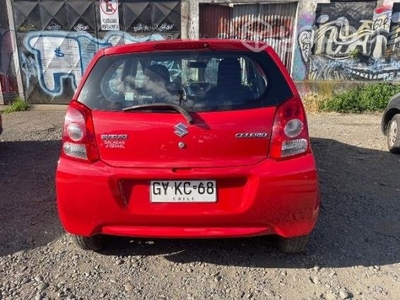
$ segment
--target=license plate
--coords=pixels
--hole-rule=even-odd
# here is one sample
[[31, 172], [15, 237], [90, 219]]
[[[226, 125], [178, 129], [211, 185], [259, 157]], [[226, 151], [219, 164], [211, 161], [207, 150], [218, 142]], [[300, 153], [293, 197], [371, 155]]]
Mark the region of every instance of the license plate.
[[181, 203], [216, 202], [217, 199], [216, 194], [216, 180], [199, 181], [151, 181], [150, 188], [151, 202], [156, 202]]

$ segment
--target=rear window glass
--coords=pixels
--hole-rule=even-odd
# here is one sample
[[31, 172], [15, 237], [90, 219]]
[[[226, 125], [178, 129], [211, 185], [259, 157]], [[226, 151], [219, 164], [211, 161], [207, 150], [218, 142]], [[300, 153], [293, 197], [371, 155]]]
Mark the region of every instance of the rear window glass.
[[169, 103], [178, 104], [191, 112], [213, 111], [254, 108], [275, 105], [291, 96], [290, 91], [282, 75], [277, 67], [266, 53], [228, 52], [202, 52], [187, 51], [183, 52], [158, 52], [105, 56], [99, 60], [86, 81], [79, 96], [78, 100], [93, 109], [102, 110], [121, 110], [125, 108], [138, 105], [160, 103]]

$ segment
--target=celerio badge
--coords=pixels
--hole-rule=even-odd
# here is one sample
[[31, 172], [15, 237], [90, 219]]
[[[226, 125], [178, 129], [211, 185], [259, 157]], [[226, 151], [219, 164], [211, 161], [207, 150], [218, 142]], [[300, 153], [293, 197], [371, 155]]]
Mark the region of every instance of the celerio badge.
[[267, 138], [268, 134], [264, 132], [251, 132], [249, 133], [236, 133], [235, 136], [237, 138]]

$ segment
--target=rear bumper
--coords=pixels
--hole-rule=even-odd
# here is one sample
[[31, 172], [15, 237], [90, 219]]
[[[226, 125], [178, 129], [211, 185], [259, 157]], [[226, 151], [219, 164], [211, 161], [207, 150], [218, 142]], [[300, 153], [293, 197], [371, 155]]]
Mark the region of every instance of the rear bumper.
[[[313, 155], [309, 155], [282, 162], [266, 160], [256, 166], [228, 168], [164, 169], [147, 168], [135, 169], [113, 168], [101, 162], [89, 165], [60, 158], [56, 176], [57, 200], [60, 219], [66, 231], [79, 235], [88, 236], [101, 233], [113, 235], [139, 237], [175, 238], [224, 237], [239, 237], [275, 234], [285, 237], [293, 237], [309, 234], [314, 228], [318, 215], [320, 200], [317, 174]], [[217, 203], [150, 203], [148, 181], [155, 180], [183, 180], [210, 179], [217, 180], [218, 192]]]

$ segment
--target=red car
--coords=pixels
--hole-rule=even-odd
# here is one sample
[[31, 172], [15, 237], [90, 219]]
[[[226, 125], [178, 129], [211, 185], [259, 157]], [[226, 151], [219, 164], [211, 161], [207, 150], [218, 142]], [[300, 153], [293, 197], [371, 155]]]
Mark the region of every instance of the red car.
[[66, 231], [72, 234], [74, 240], [82, 249], [99, 250], [103, 245], [105, 235], [153, 238], [228, 238], [273, 235], [278, 237], [278, 247], [286, 253], [304, 252], [318, 216], [320, 202], [318, 178], [314, 157], [311, 148], [305, 111], [295, 85], [274, 50], [266, 45], [228, 40], [205, 39], [196, 41], [172, 40], [123, 45], [101, 50], [92, 60], [67, 110], [62, 139], [62, 150], [56, 174], [56, 185], [59, 216]]

